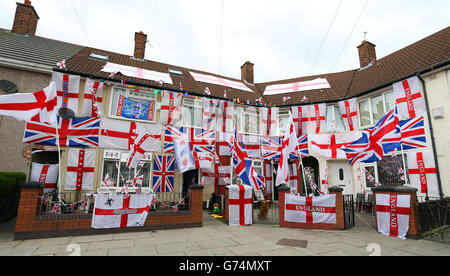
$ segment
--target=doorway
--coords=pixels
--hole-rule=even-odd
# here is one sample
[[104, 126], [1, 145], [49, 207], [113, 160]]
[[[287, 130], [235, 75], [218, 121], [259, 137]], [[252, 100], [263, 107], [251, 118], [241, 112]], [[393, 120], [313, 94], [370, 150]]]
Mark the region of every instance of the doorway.
[[190, 186], [197, 185], [199, 185], [199, 170], [197, 169], [195, 170], [191, 170], [183, 173], [182, 195], [183, 196], [180, 197], [185, 198], [186, 204], [188, 204], [189, 197], [185, 197], [188, 195]]
[[[309, 180], [305, 170], [309, 171], [311, 177], [314, 183], [318, 186], [318, 190], [322, 189], [321, 188], [319, 177], [320, 173], [319, 168], [319, 164], [318, 160], [314, 157], [312, 156], [308, 156], [310, 157], [303, 158], [302, 161], [304, 168], [302, 168], [305, 173], [305, 178], [307, 188], [307, 192], [309, 196], [313, 195], [318, 196], [321, 194], [317, 191], [313, 191], [309, 184]], [[300, 189], [300, 195], [305, 196], [306, 196], [305, 189], [305, 184], [303, 183], [304, 179], [302, 174], [301, 179], [301, 185], [299, 185]]]

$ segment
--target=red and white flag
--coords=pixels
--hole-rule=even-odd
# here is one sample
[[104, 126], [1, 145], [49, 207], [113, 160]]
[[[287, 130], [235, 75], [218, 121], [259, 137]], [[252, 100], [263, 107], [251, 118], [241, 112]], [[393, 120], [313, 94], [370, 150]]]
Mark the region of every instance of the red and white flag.
[[219, 146], [219, 156], [231, 156], [230, 146], [233, 140], [234, 140], [234, 136], [233, 133], [223, 132], [219, 132], [218, 135], [219, 138], [217, 142], [216, 141], [218, 148]]
[[30, 175], [30, 182], [38, 182], [44, 184], [44, 189], [42, 193], [47, 194], [57, 189], [57, 183], [59, 172], [59, 164], [41, 164], [33, 162], [32, 165]]
[[432, 151], [425, 151], [421, 152], [408, 152], [407, 157], [409, 180], [410, 178], [410, 184], [417, 189], [419, 193], [427, 193], [430, 195], [439, 195], [437, 171], [434, 158]]
[[103, 89], [104, 85], [102, 82], [93, 80], [87, 78], [85, 82], [84, 97], [83, 103], [82, 116], [91, 117], [100, 117], [102, 106]]
[[354, 132], [347, 132], [349, 133], [329, 134], [313, 134], [309, 135], [312, 150], [318, 154], [326, 158], [333, 159], [347, 159], [345, 152], [340, 149], [348, 144], [353, 142], [360, 138], [358, 134]]
[[143, 226], [145, 222], [153, 198], [153, 194], [135, 194], [125, 197], [122, 195], [112, 195], [98, 194], [95, 198], [95, 202], [91, 227], [97, 229], [122, 228]]
[[293, 120], [297, 136], [302, 136], [307, 134], [307, 127], [309, 119], [309, 106], [293, 106], [292, 109]]
[[134, 144], [131, 147], [127, 163], [127, 168], [136, 168], [139, 163], [144, 157], [146, 152], [159, 152], [162, 150], [161, 143], [162, 126], [158, 124], [148, 124], [144, 125], [138, 125], [138, 132], [139, 134], [135, 140]]
[[309, 119], [311, 125], [312, 123], [314, 129], [313, 133], [319, 134], [320, 133], [326, 132], [326, 104], [318, 104], [314, 105], [309, 106]]
[[397, 237], [402, 239], [406, 239], [406, 235], [409, 229], [410, 201], [410, 195], [384, 194], [377, 193], [376, 196], [376, 215], [377, 219], [378, 231], [383, 234], [388, 236]]
[[271, 108], [261, 107], [260, 109], [259, 107], [260, 115], [260, 130], [261, 128], [260, 135], [263, 136], [278, 136], [278, 113], [279, 109], [277, 108]]
[[273, 174], [273, 168], [271, 163], [266, 163], [264, 169], [265, 182], [266, 186], [266, 192], [267, 194], [271, 194], [272, 192]]
[[170, 92], [166, 92], [166, 90], [163, 94], [162, 99], [160, 111], [160, 123], [164, 125], [175, 125], [180, 119], [181, 110], [182, 94], [178, 93]]
[[94, 190], [94, 176], [96, 156], [96, 149], [85, 149], [69, 148], [68, 153], [68, 159], [66, 177], [65, 190], [75, 190], [79, 191], [84, 190]]
[[347, 131], [353, 131], [357, 130], [359, 126], [358, 115], [358, 103], [357, 98], [353, 98], [348, 100], [338, 102], [339, 107], [341, 115], [343, 119], [344, 124]]
[[260, 136], [252, 135], [240, 135], [242, 136], [242, 140], [245, 146], [248, 157], [253, 158], [260, 158], [261, 156]]
[[99, 147], [103, 148], [116, 149], [124, 149], [129, 150], [134, 143], [138, 135], [137, 130], [137, 123], [130, 121], [103, 118], [103, 123], [101, 131], [99, 142]]
[[418, 77], [414, 76], [405, 80], [395, 83], [393, 85], [399, 116], [405, 119], [410, 119], [421, 116], [426, 113], [426, 106], [422, 90], [422, 85]]
[[36, 121], [50, 124], [56, 127], [57, 123], [57, 107], [56, 87], [54, 82], [51, 82], [49, 86], [40, 91], [32, 93], [19, 93], [8, 95], [0, 95], [0, 115], [15, 117], [16, 119], [26, 121]]
[[213, 99], [203, 98], [203, 115], [202, 119], [203, 129], [208, 130], [215, 130], [216, 128], [216, 120], [218, 113], [217, 114], [218, 101]]
[[202, 182], [205, 186], [208, 185], [212, 185], [216, 186], [223, 185], [228, 185], [232, 183], [230, 183], [231, 177], [231, 166], [220, 166], [219, 164], [215, 164], [213, 168], [205, 169], [202, 170]]
[[112, 183], [108, 173], [106, 173], [105, 177], [102, 183], [102, 186], [108, 187], [111, 186]]
[[284, 183], [289, 184], [289, 172], [288, 161], [290, 153], [294, 152], [298, 152], [298, 142], [293, 123], [292, 114], [289, 118], [289, 122], [282, 143], [281, 155], [279, 164], [278, 169], [276, 181], [276, 186], [279, 186]]
[[289, 187], [291, 188], [290, 192], [294, 194], [297, 194], [298, 192], [298, 164], [294, 163], [293, 164], [289, 164], [289, 176], [290, 174], [289, 181]]
[[74, 75], [70, 75], [65, 73], [53, 72], [52, 77], [52, 81], [55, 82], [58, 99], [57, 105], [58, 109], [62, 107], [71, 109], [77, 116], [78, 111], [79, 91], [80, 80], [80, 76]]
[[228, 211], [229, 226], [249, 225], [253, 224], [252, 214], [253, 192], [253, 188], [247, 185], [229, 185], [229, 200], [228, 205], [229, 213]]
[[222, 132], [233, 133], [234, 130], [233, 123], [234, 103], [232, 102], [224, 101], [220, 101], [218, 110], [216, 123], [218, 132]]
[[336, 224], [336, 194], [326, 196], [312, 197], [302, 197], [287, 193], [285, 195], [285, 221], [289, 222], [293, 222], [311, 224], [323, 223], [328, 224]]

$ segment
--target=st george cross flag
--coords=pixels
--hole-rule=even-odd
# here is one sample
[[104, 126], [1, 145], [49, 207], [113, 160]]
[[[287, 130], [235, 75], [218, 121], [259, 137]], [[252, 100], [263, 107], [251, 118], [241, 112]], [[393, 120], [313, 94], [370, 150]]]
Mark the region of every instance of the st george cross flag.
[[377, 193], [375, 198], [376, 208], [376, 212], [378, 231], [384, 235], [393, 237], [397, 237], [401, 239], [406, 239], [406, 235], [409, 229], [410, 201], [410, 195], [384, 194]]
[[139, 134], [135, 141], [135, 143], [131, 146], [130, 153], [128, 158], [127, 167], [132, 168], [136, 168], [136, 167], [144, 156], [146, 152], [157, 152], [161, 151], [161, 140], [162, 126], [158, 124], [148, 124], [144, 125], [138, 125], [138, 132]]
[[223, 132], [218, 132], [218, 139], [216, 143], [216, 146], [220, 147], [219, 148], [218, 152], [219, 156], [230, 156], [232, 155], [230, 151], [231, 144], [234, 139], [234, 137], [233, 133]]
[[271, 108], [261, 107], [260, 109], [259, 107], [260, 117], [260, 130], [261, 128], [260, 135], [263, 136], [274, 136], [278, 135], [278, 122], [279, 118], [278, 117], [278, 113], [279, 109], [277, 108]]
[[218, 112], [217, 114], [218, 101], [213, 99], [203, 98], [202, 105], [203, 103], [203, 115], [202, 119], [203, 129], [208, 130], [215, 130], [216, 128], [216, 119], [219, 114]]
[[349, 143], [356, 141], [359, 137], [356, 132], [347, 132], [349, 133], [327, 134], [315, 134], [309, 135], [311, 143], [312, 150], [318, 154], [326, 158], [333, 159], [346, 159], [346, 153], [340, 149], [345, 146]]
[[307, 129], [309, 118], [309, 106], [293, 106], [292, 109], [293, 120], [296, 132], [298, 136], [302, 136], [307, 134]]
[[85, 82], [85, 86], [84, 90], [82, 116], [89, 117], [100, 117], [102, 106], [103, 98], [103, 91], [104, 83], [97, 80], [92, 80], [87, 78]]
[[57, 99], [57, 105], [58, 109], [62, 107], [70, 109], [76, 114], [78, 114], [79, 89], [80, 83], [80, 76], [74, 75], [70, 75], [65, 73], [53, 72], [52, 77], [52, 81], [56, 83]]
[[118, 101], [116, 111], [116, 116], [121, 117], [132, 119], [139, 120], [153, 121], [155, 117], [154, 116], [154, 107], [155, 101], [140, 101], [132, 100], [121, 95], [120, 94]]
[[326, 104], [314, 104], [316, 105], [311, 105], [309, 108], [309, 121], [312, 126], [313, 132], [317, 134], [321, 133], [326, 132]]
[[424, 151], [422, 152], [408, 152], [407, 157], [409, 180], [410, 178], [410, 183], [413, 187], [417, 188], [418, 192], [430, 195], [439, 195], [437, 171], [435, 163], [434, 156], [432, 151]]
[[84, 190], [94, 190], [94, 175], [96, 156], [96, 149], [85, 149], [69, 148], [68, 153], [68, 159], [66, 177], [65, 190], [75, 190], [79, 191]]
[[130, 121], [118, 120], [106, 118], [103, 118], [103, 123], [102, 128], [100, 132], [99, 147], [103, 148], [116, 149], [121, 149], [130, 150], [132, 145], [134, 144], [138, 134], [137, 129], [137, 125], [138, 123]]
[[323, 223], [326, 224], [336, 224], [336, 195], [334, 194], [326, 196], [312, 197], [300, 197], [286, 192], [285, 197], [285, 221], [289, 222], [293, 222], [311, 224]]
[[338, 102], [339, 107], [340, 111], [345, 127], [347, 131], [353, 131], [357, 130], [359, 126], [358, 115], [358, 103], [357, 98], [353, 98], [348, 100]]
[[242, 139], [246, 149], [248, 157], [253, 158], [260, 158], [261, 156], [261, 150], [260, 141], [260, 137], [255, 135], [242, 135]]
[[405, 119], [409, 119], [421, 116], [426, 113], [426, 106], [424, 98], [422, 95], [422, 85], [418, 77], [415, 76], [399, 82], [393, 84], [394, 92], [396, 98], [396, 102], [398, 107], [399, 116]]
[[215, 164], [213, 168], [205, 169], [202, 170], [202, 182], [205, 186], [208, 185], [212, 185], [216, 186], [223, 185], [228, 185], [230, 184], [232, 167], [230, 166], [220, 166], [220, 164]]
[[[58, 129], [45, 123], [37, 122], [27, 122], [25, 128], [23, 142], [30, 144], [56, 146], [58, 142], [60, 146], [81, 147], [98, 147], [99, 139], [99, 130], [100, 122], [99, 118], [83, 117], [75, 117], [69, 120], [58, 117], [59, 124]], [[57, 135], [59, 135], [59, 141], [57, 139]]]
[[51, 82], [49, 86], [40, 91], [32, 93], [19, 93], [8, 95], [0, 95], [0, 115], [15, 117], [16, 119], [26, 121], [38, 121], [55, 125], [57, 124], [57, 110], [56, 87], [54, 82]]
[[396, 149], [399, 151], [403, 149], [404, 150], [414, 149], [427, 147], [424, 123], [424, 116], [403, 121], [400, 121], [401, 137], [401, 145]]
[[150, 204], [154, 196], [153, 194], [135, 194], [125, 197], [122, 195], [113, 195], [100, 194], [96, 195], [91, 227], [97, 229], [122, 228], [143, 226], [144, 223], [149, 210]]
[[226, 132], [229, 133], [233, 133], [234, 130], [233, 125], [234, 103], [232, 102], [224, 101], [220, 101], [217, 116], [217, 122], [216, 120], [217, 127], [217, 131], [220, 133]]
[[174, 185], [175, 163], [175, 156], [170, 156], [154, 155], [153, 166], [153, 178], [152, 182], [153, 192], [174, 192]]
[[293, 124], [292, 115], [289, 118], [288, 128], [287, 129], [284, 137], [282, 143], [281, 155], [275, 185], [279, 186], [284, 183], [289, 183], [289, 171], [288, 162], [289, 154], [293, 152], [298, 152], [298, 147], [297, 138]]
[[189, 128], [181, 127], [167, 126], [165, 131], [164, 144], [164, 152], [169, 153], [174, 152], [174, 141], [183, 134], [187, 134], [189, 139], [189, 143], [191, 151], [202, 152], [206, 152], [215, 155], [215, 130], [208, 130]]
[[161, 105], [160, 110], [160, 123], [164, 125], [175, 125], [180, 119], [181, 110], [182, 94], [171, 92], [164, 91], [163, 93]]
[[229, 226], [249, 225], [253, 224], [252, 213], [253, 194], [253, 190], [251, 187], [244, 185], [228, 185], [229, 193], [228, 212]]
[[37, 182], [45, 184], [44, 190], [44, 194], [46, 194], [56, 190], [57, 186], [57, 182], [59, 173], [59, 164], [41, 164], [33, 162], [32, 165], [30, 175], [30, 182]]

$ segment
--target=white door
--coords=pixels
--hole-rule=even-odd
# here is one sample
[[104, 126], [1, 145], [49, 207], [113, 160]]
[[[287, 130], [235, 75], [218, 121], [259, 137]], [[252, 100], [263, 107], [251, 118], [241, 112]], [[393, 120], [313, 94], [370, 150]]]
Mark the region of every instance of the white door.
[[348, 161], [328, 161], [328, 171], [329, 175], [328, 177], [329, 183], [329, 187], [337, 186], [343, 188], [343, 194], [345, 195], [349, 194], [353, 194], [353, 181], [352, 168]]

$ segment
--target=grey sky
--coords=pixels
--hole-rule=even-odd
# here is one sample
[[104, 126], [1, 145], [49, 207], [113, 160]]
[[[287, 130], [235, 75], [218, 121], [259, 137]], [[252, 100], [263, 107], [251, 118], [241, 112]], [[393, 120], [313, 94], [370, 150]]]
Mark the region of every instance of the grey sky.
[[[368, 32], [367, 39], [377, 45], [377, 57], [382, 57], [449, 26], [450, 0], [390, 0], [369, 0], [363, 13], [351, 36], [349, 35], [367, 0], [343, 0], [322, 50], [312, 71], [312, 64], [341, 0], [317, 0], [313, 1], [293, 0], [224, 0], [222, 43], [220, 48], [220, 24], [222, 0], [54, 0], [31, 0], [40, 18], [37, 31], [38, 35], [55, 39], [131, 55], [134, 48], [134, 32], [143, 31], [148, 35], [151, 46], [147, 46], [146, 58], [162, 62], [224, 75], [240, 79], [240, 67], [247, 59], [255, 64], [255, 81], [259, 82], [354, 69], [360, 66], [356, 47], [363, 41], [363, 32]], [[0, 0], [0, 28], [11, 29], [16, 6], [16, 0]], [[86, 31], [87, 37], [75, 16], [74, 7]], [[347, 43], [339, 59], [337, 59], [347, 39]], [[219, 66], [219, 51], [221, 47], [222, 53]]]

